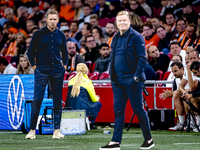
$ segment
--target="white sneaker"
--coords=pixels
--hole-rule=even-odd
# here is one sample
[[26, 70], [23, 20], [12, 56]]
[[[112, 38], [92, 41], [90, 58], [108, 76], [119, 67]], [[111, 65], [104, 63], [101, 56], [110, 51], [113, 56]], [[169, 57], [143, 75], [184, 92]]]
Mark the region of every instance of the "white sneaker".
[[61, 134], [60, 129], [56, 129], [54, 132], [54, 133], [52, 138], [55, 138], [59, 139], [60, 138], [64, 138], [64, 136], [65, 135]]
[[169, 130], [174, 131], [181, 131], [181, 130], [183, 126], [181, 123], [179, 123], [174, 127], [169, 128]]
[[[199, 132], [197, 128], [195, 126], [193, 129], [193, 132]], [[199, 129], [200, 131], [200, 127], [198, 127]]]
[[36, 138], [35, 135], [35, 130], [30, 130], [28, 134], [27, 134], [25, 138], [28, 139], [35, 139]]

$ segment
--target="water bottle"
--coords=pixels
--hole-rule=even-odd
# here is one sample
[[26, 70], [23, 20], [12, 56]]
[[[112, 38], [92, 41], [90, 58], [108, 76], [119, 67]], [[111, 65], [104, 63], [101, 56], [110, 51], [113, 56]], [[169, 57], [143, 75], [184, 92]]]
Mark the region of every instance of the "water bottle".
[[103, 131], [104, 134], [111, 134], [111, 132], [109, 131]]

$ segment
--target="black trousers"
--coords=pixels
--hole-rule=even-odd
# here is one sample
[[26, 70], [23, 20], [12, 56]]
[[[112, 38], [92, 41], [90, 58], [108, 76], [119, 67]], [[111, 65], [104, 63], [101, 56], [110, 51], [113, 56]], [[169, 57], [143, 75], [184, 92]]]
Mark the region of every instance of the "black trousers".
[[53, 101], [54, 127], [55, 129], [59, 129], [60, 127], [61, 116], [62, 110], [62, 91], [64, 75], [65, 70], [64, 67], [59, 68], [61, 69], [51, 70], [44, 70], [36, 68], [35, 71], [35, 75], [34, 94], [34, 98], [32, 103], [31, 116], [31, 129], [34, 130], [35, 130], [42, 101], [43, 101], [46, 86], [48, 83], [48, 81], [50, 81], [51, 89], [52, 87]]

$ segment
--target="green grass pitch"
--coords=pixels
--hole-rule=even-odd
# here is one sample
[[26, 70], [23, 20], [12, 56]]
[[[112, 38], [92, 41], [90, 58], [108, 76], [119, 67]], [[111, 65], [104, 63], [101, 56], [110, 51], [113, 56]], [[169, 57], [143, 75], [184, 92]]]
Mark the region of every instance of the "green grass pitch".
[[[0, 149], [9, 150], [46, 150], [50, 149], [61, 150], [98, 150], [102, 146], [106, 145], [111, 139], [113, 131], [113, 129], [111, 130], [111, 134], [103, 134], [103, 130], [98, 129], [94, 130], [87, 131], [86, 135], [67, 136], [63, 139], [52, 139], [52, 135], [36, 135], [36, 140], [29, 140], [25, 139], [25, 135], [19, 131], [0, 131]], [[155, 147], [151, 150], [200, 150], [200, 133], [195, 133], [192, 131], [189, 133], [185, 132], [181, 133], [180, 131], [152, 131], [152, 135], [155, 145]], [[124, 130], [123, 135], [122, 142], [120, 146], [122, 150], [136, 150], [140, 147], [143, 142], [143, 138], [141, 129], [136, 127], [131, 127], [129, 131]]]

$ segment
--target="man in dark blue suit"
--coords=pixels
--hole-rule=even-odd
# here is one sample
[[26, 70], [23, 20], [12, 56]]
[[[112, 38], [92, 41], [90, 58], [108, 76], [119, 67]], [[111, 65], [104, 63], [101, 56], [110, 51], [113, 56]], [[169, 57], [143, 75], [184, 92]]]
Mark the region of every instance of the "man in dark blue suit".
[[145, 140], [140, 149], [151, 149], [154, 145], [151, 135], [150, 130], [149, 120], [148, 119], [147, 114], [143, 107], [142, 96], [142, 91], [144, 87], [145, 75], [144, 70], [146, 63], [145, 46], [145, 42], [143, 36], [139, 33], [131, 28], [130, 25], [129, 15], [127, 11], [122, 11], [117, 14], [116, 20], [119, 31], [114, 37], [111, 46], [111, 62], [110, 73], [114, 98], [115, 127], [112, 139], [107, 145], [100, 148], [100, 150], [109, 150], [107, 149], [116, 150], [120, 150], [120, 146], [124, 124], [124, 116], [126, 104], [129, 98], [132, 107], [139, 120], [140, 124], [143, 134]]
[[[62, 109], [62, 90], [64, 75], [68, 61], [68, 52], [66, 46], [66, 40], [64, 35], [61, 31], [56, 28], [59, 18], [58, 12], [54, 10], [50, 10], [47, 14], [47, 20], [46, 18], [47, 25], [34, 33], [30, 46], [27, 52], [28, 57], [33, 69], [34, 69], [35, 73], [34, 96], [32, 104], [31, 113], [31, 123], [30, 130], [26, 137], [28, 139], [35, 139], [35, 130], [38, 117], [41, 105], [44, 95], [46, 86], [49, 80], [52, 89], [53, 97], [54, 127], [54, 133], [53, 138], [62, 138], [65, 136], [60, 133], [60, 125]], [[36, 63], [35, 65], [34, 56], [36, 57]]]

